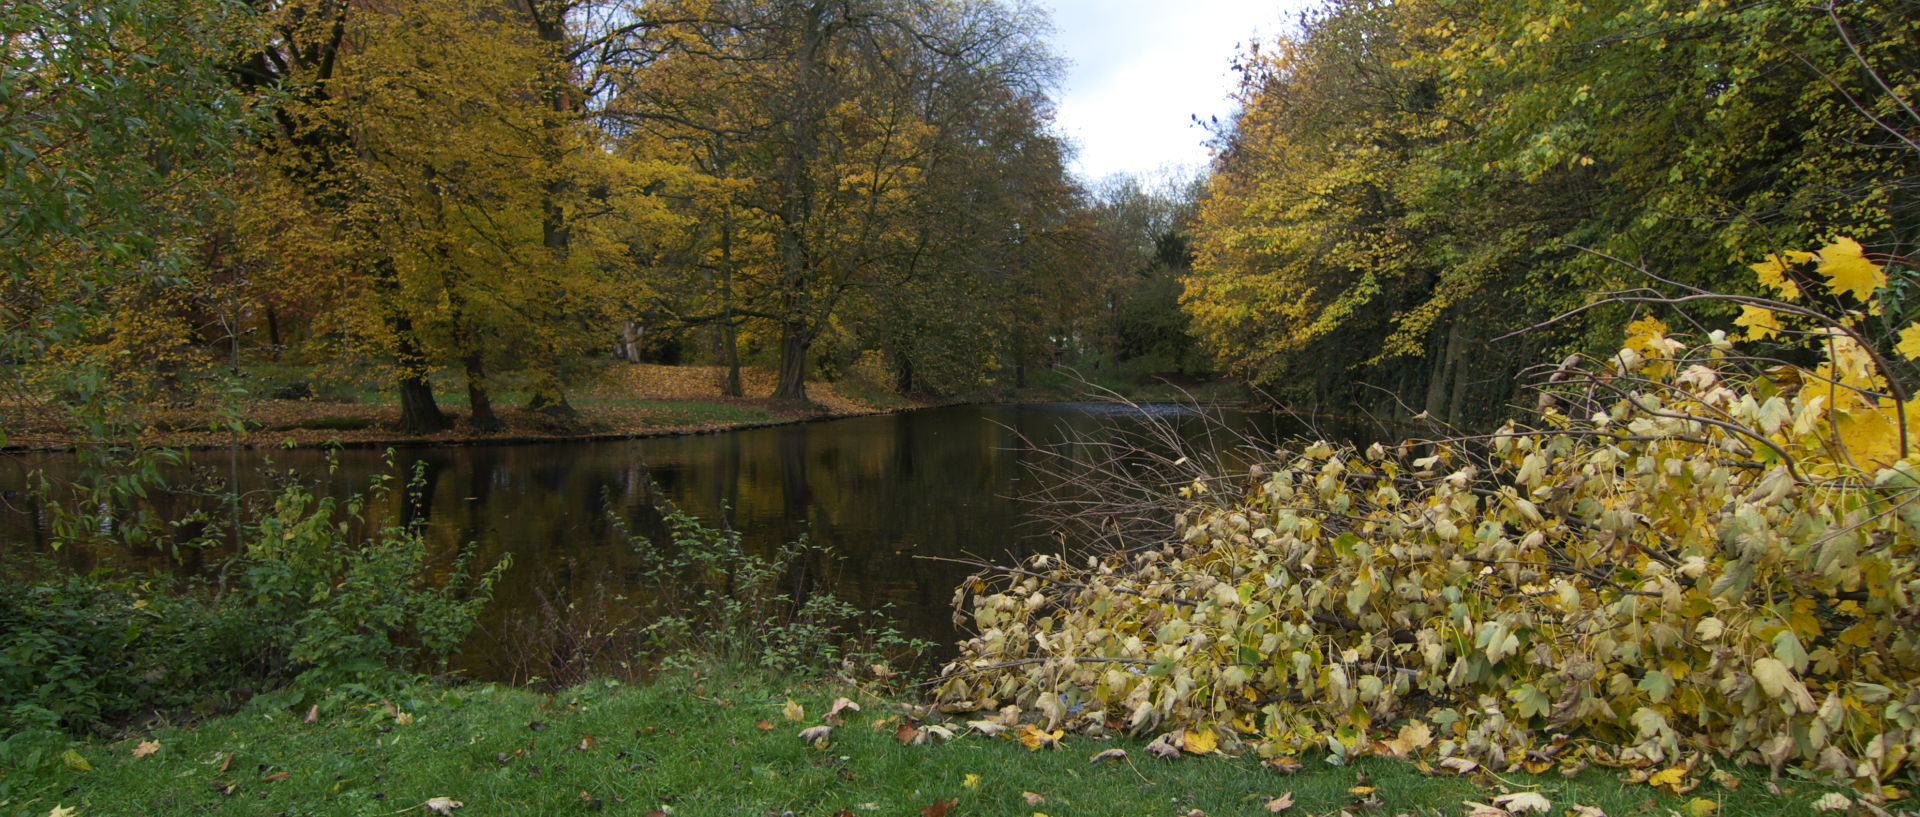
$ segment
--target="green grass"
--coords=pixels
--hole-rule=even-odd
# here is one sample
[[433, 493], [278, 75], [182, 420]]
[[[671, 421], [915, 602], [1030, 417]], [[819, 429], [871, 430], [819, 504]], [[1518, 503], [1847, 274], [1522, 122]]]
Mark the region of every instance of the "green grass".
[[[679, 426], [708, 425], [765, 422], [775, 419], [772, 413], [762, 408], [701, 401], [638, 401], [624, 404], [645, 410], [650, 423], [663, 426]], [[582, 404], [594, 404], [590, 399]]]
[[[1307, 770], [1289, 777], [1262, 769], [1253, 759], [1215, 756], [1167, 761], [1148, 757], [1142, 740], [1067, 739], [1060, 751], [1027, 751], [1013, 741], [970, 734], [948, 743], [904, 747], [893, 738], [900, 707], [868, 696], [823, 749], [802, 742], [795, 733], [818, 721], [837, 691], [819, 686], [785, 691], [761, 682], [726, 682], [685, 676], [636, 687], [597, 681], [553, 696], [490, 685], [415, 689], [384, 704], [323, 706], [314, 724], [295, 711], [258, 711], [76, 748], [94, 769], [80, 771], [57, 759], [64, 745], [41, 746], [44, 761], [0, 773], [0, 815], [46, 815], [58, 804], [83, 815], [326, 815], [429, 814], [419, 805], [436, 796], [463, 801], [457, 816], [643, 814], [666, 804], [674, 815], [861, 814], [915, 816], [937, 800], [960, 798], [955, 816], [1183, 815], [1196, 808], [1210, 815], [1257, 815], [1268, 799], [1290, 791], [1298, 802], [1288, 814], [1327, 816], [1351, 804], [1358, 772], [1369, 774], [1387, 804], [1371, 814], [1461, 815], [1464, 800], [1487, 800], [1495, 781], [1422, 775], [1406, 762], [1370, 758], [1346, 768], [1309, 760]], [[1505, 775], [1508, 786], [1543, 792], [1561, 815], [1573, 803], [1598, 806], [1614, 817], [1669, 814], [1696, 797], [1720, 802], [1719, 815], [1803, 814], [1822, 791], [1808, 784], [1786, 784], [1784, 796], [1772, 796], [1752, 774], [1733, 792], [1706, 784], [1683, 799], [1620, 783], [1610, 772], [1590, 770], [1577, 777]], [[1114, 746], [1128, 750], [1130, 761], [1089, 765], [1092, 754]], [[806, 707], [803, 722], [789, 722], [780, 711], [789, 696]], [[151, 737], [161, 745], [151, 757], [133, 757], [138, 741]], [[1022, 792], [1043, 796], [1045, 804], [1030, 805]]]

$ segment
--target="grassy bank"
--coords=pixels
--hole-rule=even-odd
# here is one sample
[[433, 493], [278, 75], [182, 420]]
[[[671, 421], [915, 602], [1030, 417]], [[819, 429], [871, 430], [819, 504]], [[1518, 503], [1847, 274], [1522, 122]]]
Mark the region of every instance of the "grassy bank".
[[[953, 722], [958, 738], [910, 746], [900, 742], [904, 705], [826, 685], [785, 688], [770, 683], [680, 675], [638, 687], [597, 681], [554, 695], [498, 686], [418, 687], [380, 701], [322, 703], [313, 714], [260, 707], [188, 727], [161, 727], [115, 741], [17, 746], [0, 775], [0, 815], [143, 815], [427, 815], [433, 797], [459, 801], [458, 815], [578, 815], [596, 812], [641, 815], [923, 815], [956, 798], [951, 815], [1108, 815], [1267, 814], [1271, 799], [1292, 794], [1290, 814], [1325, 815], [1351, 809], [1357, 814], [1459, 815], [1505, 791], [1539, 791], [1560, 815], [1578, 803], [1615, 815], [1699, 814], [1707, 802], [1718, 815], [1804, 814], [1822, 791], [1807, 784], [1785, 783], [1778, 797], [1750, 773], [1733, 790], [1709, 784], [1682, 797], [1619, 782], [1613, 773], [1591, 769], [1577, 776], [1423, 774], [1406, 761], [1371, 759], [1340, 768], [1307, 757], [1304, 771], [1286, 776], [1247, 757], [1216, 755], [1165, 760], [1149, 755], [1144, 740], [1065, 739], [1058, 749], [1029, 750], [1013, 739], [987, 737]], [[798, 738], [800, 729], [821, 724], [832, 701], [846, 693], [860, 704], [820, 747]], [[1370, 809], [1354, 806], [1358, 786], [1371, 785], [1383, 804]], [[1128, 752], [1123, 760], [1088, 762], [1094, 754], [1115, 747]], [[786, 716], [789, 699], [804, 711], [797, 721]]]

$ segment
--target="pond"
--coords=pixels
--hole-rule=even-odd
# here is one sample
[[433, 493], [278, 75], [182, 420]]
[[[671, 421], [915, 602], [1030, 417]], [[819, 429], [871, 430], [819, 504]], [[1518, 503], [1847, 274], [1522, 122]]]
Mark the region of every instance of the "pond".
[[[362, 490], [380, 474], [419, 474], [414, 499], [394, 498], [376, 511], [389, 520], [419, 521], [438, 553], [472, 542], [484, 565], [510, 554], [513, 563], [479, 632], [461, 658], [461, 669], [477, 677], [512, 680], [538, 673], [511, 636], [531, 622], [553, 620], [556, 610], [620, 596], [644, 567], [626, 538], [659, 530], [658, 502], [664, 498], [711, 526], [738, 530], [752, 548], [767, 549], [805, 534], [835, 554], [808, 578], [863, 609], [886, 608], [904, 634], [945, 644], [955, 641], [951, 595], [970, 567], [941, 559], [974, 558], [1002, 562], [1060, 546], [1021, 499], [1059, 486], [1061, 468], [1035, 468], [1079, 447], [1098, 459], [1101, 447], [1157, 421], [1202, 450], [1237, 445], [1241, 434], [1267, 439], [1298, 428], [1270, 415], [1164, 406], [1127, 407], [1092, 402], [948, 407], [701, 435], [611, 441], [344, 450], [248, 450], [231, 463], [228, 451], [196, 451], [191, 461], [202, 473], [223, 477], [232, 469], [243, 492], [260, 489], [291, 472], [335, 497]], [[139, 569], [193, 571], [218, 560], [219, 554], [189, 553], [184, 564], [159, 551], [108, 554], [68, 547], [56, 555], [67, 569], [85, 570], [107, 563]], [[46, 536], [34, 514], [15, 510], [0, 518], [0, 541], [31, 547]], [[157, 512], [178, 517], [196, 505], [191, 497], [157, 498]], [[29, 463], [58, 472], [69, 462], [49, 454]], [[0, 476], [18, 482], [20, 470]]]

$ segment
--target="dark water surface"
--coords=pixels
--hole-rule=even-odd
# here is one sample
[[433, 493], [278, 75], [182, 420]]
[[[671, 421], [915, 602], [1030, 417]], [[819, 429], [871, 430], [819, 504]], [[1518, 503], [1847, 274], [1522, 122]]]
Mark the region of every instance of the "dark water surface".
[[[1116, 429], [1137, 429], [1150, 417], [1173, 421], [1185, 435], [1208, 445], [1203, 419], [1191, 409], [1155, 406], [1136, 409], [1089, 403], [952, 407], [695, 436], [613, 441], [324, 452], [313, 450], [242, 451], [236, 464], [241, 490], [261, 489], [291, 471], [335, 497], [363, 490], [378, 475], [419, 472], [424, 481], [413, 501], [396, 496], [374, 511], [388, 521], [422, 521], [429, 544], [443, 554], [473, 542], [483, 565], [510, 553], [514, 567], [498, 588], [483, 631], [461, 661], [475, 676], [511, 677], [511, 659], [496, 642], [516, 624], [539, 619], [541, 601], [581, 597], [594, 588], [620, 593], [643, 568], [620, 526], [642, 535], [659, 530], [655, 501], [664, 497], [710, 525], [738, 529], [753, 548], [769, 548], [803, 534], [832, 549], [838, 562], [812, 566], [837, 596], [869, 610], [889, 604], [902, 632], [941, 643], [954, 640], [950, 598], [969, 568], [915, 556], [1018, 558], [1037, 548], [1057, 549], [1042, 529], [1024, 523], [1029, 505], [1016, 499], [1044, 486], [1028, 466], [1037, 456], [1027, 445], [1105, 439]], [[103, 565], [190, 572], [218, 559], [218, 554], [190, 554], [184, 566], [160, 551], [106, 554], [68, 547], [56, 555], [66, 568], [84, 570]], [[12, 509], [0, 517], [0, 542], [29, 549], [46, 534], [32, 513]], [[1283, 422], [1268, 415], [1215, 413], [1225, 426], [1270, 437]], [[224, 479], [232, 465], [225, 450], [194, 453], [194, 468]], [[155, 499], [161, 514], [183, 515], [197, 500], [171, 497]], [[23, 464], [57, 471], [71, 464], [49, 455]], [[17, 483], [23, 471], [11, 467], [0, 482]]]

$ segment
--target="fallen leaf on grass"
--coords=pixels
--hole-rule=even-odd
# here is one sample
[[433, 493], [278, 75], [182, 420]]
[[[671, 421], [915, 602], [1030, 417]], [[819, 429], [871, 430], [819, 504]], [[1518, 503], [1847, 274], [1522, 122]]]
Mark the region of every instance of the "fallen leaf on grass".
[[921, 741], [921, 731], [910, 722], [902, 720], [896, 729], [894, 737], [902, 745], [907, 745]]
[[89, 762], [74, 749], [68, 749], [61, 754], [61, 761], [68, 767], [77, 771], [91, 771], [93, 768]]
[[143, 740], [135, 747], [132, 753], [132, 757], [139, 758], [149, 756], [157, 752], [162, 747], [157, 741]]
[[1715, 801], [1703, 798], [1693, 798], [1686, 806], [1687, 813], [1693, 817], [1711, 817], [1720, 810], [1720, 804]]
[[1812, 804], [1811, 808], [1815, 811], [1849, 811], [1853, 806], [1853, 802], [1846, 795], [1836, 792], [1830, 792]]
[[845, 697], [841, 697], [836, 699], [825, 717], [830, 719], [836, 717], [843, 711], [852, 711], [856, 712], [861, 711], [861, 707], [855, 702]]
[[756, 722], [756, 727], [763, 731], [769, 731], [774, 729], [775, 725], [769, 720], [762, 719]]
[[578, 798], [583, 805], [590, 811], [596, 811], [601, 810], [604, 806], [604, 801], [600, 798], [584, 790], [579, 793]]
[[1294, 804], [1294, 799], [1292, 793], [1288, 792], [1278, 797], [1268, 800], [1265, 805], [1265, 810], [1270, 813], [1278, 813], [1283, 812], [1291, 808]]
[[75, 813], [75, 809], [56, 805], [49, 813], [47, 817], [74, 817]]
[[591, 734], [583, 733], [581, 741], [576, 748], [577, 751], [591, 751], [597, 747], [597, 742]]
[[923, 817], [945, 817], [956, 806], [959, 801], [958, 797], [947, 800], [937, 800], [931, 805], [924, 807], [921, 811]]
[[1492, 805], [1471, 801], [1465, 801], [1465, 805], [1469, 807], [1468, 817], [1513, 817], [1508, 811]]
[[1044, 796], [1031, 792], [1022, 792], [1022, 796], [1029, 805], [1036, 806], [1045, 804], [1046, 800]]
[[1181, 748], [1188, 753], [1198, 755], [1210, 754], [1218, 749], [1218, 737], [1210, 728], [1197, 731], [1191, 730], [1185, 730], [1181, 742]]
[[1479, 768], [1479, 763], [1468, 759], [1457, 757], [1450, 757], [1442, 760], [1438, 763], [1439, 767], [1461, 775], [1467, 774]]
[[1022, 745], [1031, 750], [1036, 750], [1049, 746], [1058, 748], [1060, 738], [1064, 736], [1064, 730], [1056, 730], [1052, 732], [1048, 732], [1032, 724], [1022, 724], [1017, 733], [1018, 738]]
[[458, 809], [464, 806], [463, 802], [454, 800], [445, 796], [435, 797], [425, 801], [422, 805], [429, 810], [442, 815], [450, 814], [452, 810]]
[[1127, 758], [1127, 751], [1115, 748], [1102, 751], [1095, 754], [1090, 758], [1090, 763], [1095, 763], [1105, 760], [1123, 760]]
[[966, 722], [968, 726], [990, 737], [999, 735], [1007, 729], [1005, 725], [986, 720], [973, 720]]
[[1673, 766], [1653, 774], [1646, 780], [1647, 784], [1658, 788], [1664, 788], [1677, 795], [1691, 790], [1692, 786], [1685, 786], [1688, 769], [1686, 766]]
[[289, 779], [291, 776], [290, 772], [282, 771], [268, 775], [263, 778], [262, 782], [271, 783], [283, 781]]
[[1421, 721], [1412, 721], [1402, 727], [1396, 738], [1378, 743], [1391, 757], [1404, 758], [1432, 744], [1431, 729]]
[[797, 722], [804, 719], [804, 709], [800, 704], [788, 698], [782, 710], [784, 716], [787, 720]]
[[1148, 744], [1145, 748], [1148, 753], [1156, 757], [1167, 758], [1177, 757], [1181, 752], [1178, 744], [1180, 732], [1175, 731], [1163, 734]]
[[1493, 803], [1510, 813], [1516, 815], [1534, 812], [1545, 813], [1549, 812], [1552, 807], [1549, 800], [1537, 792], [1519, 792], [1492, 797]]
[[982, 780], [981, 775], [970, 773], [965, 775], [962, 783], [963, 787], [971, 789], [978, 788]]
[[318, 705], [314, 704], [310, 708], [304, 719], [303, 723], [315, 723], [318, 718]]
[[1569, 807], [1569, 813], [1570, 817], [1607, 817], [1606, 813], [1598, 807], [1581, 805], [1576, 804]]
[[834, 727], [822, 725], [808, 728], [801, 731], [798, 736], [804, 741], [818, 745], [824, 745], [832, 731]]
[[1279, 756], [1262, 761], [1264, 766], [1273, 771], [1288, 775], [1294, 774], [1302, 770], [1305, 766], [1294, 756]]

